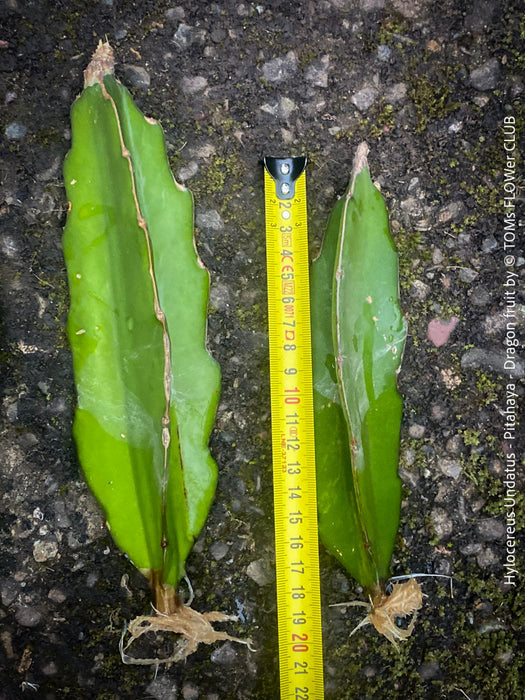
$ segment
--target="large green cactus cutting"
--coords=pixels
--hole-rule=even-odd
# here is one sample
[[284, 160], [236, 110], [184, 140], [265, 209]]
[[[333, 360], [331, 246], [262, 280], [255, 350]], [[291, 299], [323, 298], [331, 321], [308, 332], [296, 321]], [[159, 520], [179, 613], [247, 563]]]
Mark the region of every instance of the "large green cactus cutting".
[[193, 238], [193, 206], [191, 193], [174, 181], [167, 162], [161, 126], [141, 115], [126, 89], [113, 76], [113, 53], [108, 44], [100, 44], [85, 74], [85, 89], [72, 108], [72, 147], [63, 168], [70, 207], [63, 241], [71, 296], [68, 332], [73, 354], [78, 400], [74, 429], [80, 460], [89, 484], [103, 507], [114, 540], [151, 582], [157, 610], [168, 614], [180, 607], [174, 588], [183, 576], [185, 560], [207, 516], [215, 489], [217, 470], [207, 447], [219, 394], [220, 373], [205, 347], [208, 275], [197, 256]]
[[388, 216], [380, 193], [371, 180], [366, 157], [369, 148], [362, 143], [356, 154], [352, 179], [346, 195], [337, 203], [330, 219], [321, 254], [311, 270], [311, 294], [316, 453], [320, 536], [325, 545], [365, 589], [377, 610], [385, 600], [383, 587], [388, 575], [400, 515], [401, 485], [397, 472], [402, 405], [396, 386], [406, 335], [405, 322], [399, 307], [397, 252], [389, 233]]

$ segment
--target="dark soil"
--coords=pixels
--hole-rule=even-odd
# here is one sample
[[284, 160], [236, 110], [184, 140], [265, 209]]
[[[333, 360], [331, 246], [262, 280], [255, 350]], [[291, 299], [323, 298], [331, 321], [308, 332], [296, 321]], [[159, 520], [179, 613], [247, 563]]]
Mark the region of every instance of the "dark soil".
[[[524, 555], [517, 555], [515, 585], [506, 585], [508, 506], [505, 473], [509, 452], [520, 454], [518, 441], [505, 436], [508, 385], [522, 398], [523, 362], [507, 365], [506, 273], [523, 276], [524, 260], [518, 247], [504, 251], [504, 119], [514, 118], [517, 155], [523, 148], [523, 15], [521, 3], [509, 1], [352, 0], [195, 3], [114, 0], [57, 2], [4, 0], [0, 5], [1, 148], [0, 152], [1, 362], [0, 698], [200, 698], [205, 699], [278, 698], [278, 668], [274, 566], [269, 416], [262, 155], [308, 154], [309, 222], [312, 255], [318, 250], [329, 211], [346, 186], [356, 145], [365, 138], [370, 144], [370, 167], [386, 198], [400, 255], [402, 304], [409, 320], [410, 336], [399, 381], [405, 404], [400, 469], [405, 487], [402, 520], [392, 571], [450, 574], [455, 578], [453, 599], [445, 579], [424, 579], [425, 603], [412, 638], [396, 650], [369, 626], [349, 637], [360, 615], [328, 605], [360, 596], [355, 584], [325, 551], [321, 551], [326, 698], [520, 699], [523, 695]], [[71, 359], [65, 334], [68, 294], [60, 239], [67, 209], [60, 168], [70, 143], [69, 109], [82, 87], [82, 73], [99, 39], [107, 36], [116, 51], [118, 74], [144, 112], [162, 122], [174, 173], [195, 193], [198, 250], [212, 277], [208, 343], [223, 372], [222, 396], [211, 447], [220, 469], [216, 501], [186, 569], [196, 592], [194, 608], [240, 613], [242, 621], [228, 626], [231, 634], [253, 637], [257, 652], [226, 644], [200, 649], [182, 665], [158, 669], [122, 665], [117, 645], [125, 621], [150, 609], [146, 583], [114, 545], [79, 468], [71, 432], [75, 398]], [[431, 320], [460, 319], [447, 341], [438, 347], [426, 335]], [[522, 494], [514, 507], [519, 538], [524, 524]], [[515, 306], [516, 333], [523, 339], [523, 307]], [[148, 71], [150, 86], [142, 87], [138, 66]], [[246, 573], [254, 561], [257, 582]], [[129, 575], [130, 597], [120, 581]], [[515, 202], [523, 217], [523, 196]]]

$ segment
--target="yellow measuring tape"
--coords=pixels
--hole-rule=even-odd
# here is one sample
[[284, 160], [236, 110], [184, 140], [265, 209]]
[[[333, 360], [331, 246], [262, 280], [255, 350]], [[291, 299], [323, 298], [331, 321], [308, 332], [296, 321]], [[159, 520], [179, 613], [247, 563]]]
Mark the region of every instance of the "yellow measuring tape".
[[282, 700], [320, 700], [324, 697], [317, 517], [314, 439], [307, 223], [305, 158], [265, 158], [265, 200], [271, 405], [276, 553], [280, 683]]

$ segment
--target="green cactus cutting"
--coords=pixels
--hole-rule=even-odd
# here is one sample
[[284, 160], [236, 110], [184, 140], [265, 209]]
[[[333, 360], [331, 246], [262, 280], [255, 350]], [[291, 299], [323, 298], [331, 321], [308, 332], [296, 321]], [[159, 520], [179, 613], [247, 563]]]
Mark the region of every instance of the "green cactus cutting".
[[388, 576], [400, 516], [401, 483], [397, 473], [402, 405], [396, 384], [406, 338], [406, 326], [399, 304], [397, 253], [389, 232], [388, 216], [381, 194], [371, 180], [367, 160], [368, 147], [363, 143], [357, 150], [351, 182], [346, 195], [337, 202], [329, 222], [321, 254], [312, 266], [311, 293], [315, 426], [319, 527], [322, 542], [365, 590], [371, 602], [371, 611], [366, 620], [379, 628], [386, 609], [391, 623], [379, 631], [396, 638], [393, 616], [402, 614], [394, 604], [398, 599], [402, 608], [412, 613], [417, 605], [419, 586], [415, 581], [395, 585], [391, 597], [386, 597], [384, 586]]
[[[176, 183], [169, 169], [160, 125], [142, 115], [126, 90], [113, 76], [113, 54], [110, 45], [100, 43], [85, 73], [85, 89], [72, 108], [72, 148], [65, 161], [64, 176], [70, 206], [63, 242], [71, 299], [68, 327], [78, 399], [73, 429], [80, 461], [91, 489], [102, 506], [114, 540], [150, 582], [158, 614], [179, 619], [190, 627], [181, 657], [191, 652], [198, 642], [229, 637], [210, 628], [195, 632], [188, 617], [199, 614], [181, 604], [175, 589], [185, 572], [185, 561], [206, 519], [214, 494], [218, 470], [207, 448], [220, 390], [220, 370], [206, 350], [206, 317], [209, 277], [196, 253], [193, 236], [193, 203], [191, 193]], [[140, 619], [134, 637], [152, 627]], [[172, 624], [173, 631], [185, 633], [180, 624]], [[210, 619], [227, 619], [213, 612]]]

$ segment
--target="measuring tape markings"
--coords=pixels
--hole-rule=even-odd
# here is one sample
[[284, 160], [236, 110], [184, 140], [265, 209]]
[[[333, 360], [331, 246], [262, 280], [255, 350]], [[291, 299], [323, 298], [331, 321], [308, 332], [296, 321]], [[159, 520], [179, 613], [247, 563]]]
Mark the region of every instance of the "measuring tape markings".
[[313, 417], [307, 227], [305, 169], [306, 159], [265, 159], [265, 189], [271, 400], [278, 615], [281, 697], [296, 700], [323, 700], [322, 642], [321, 629]]

